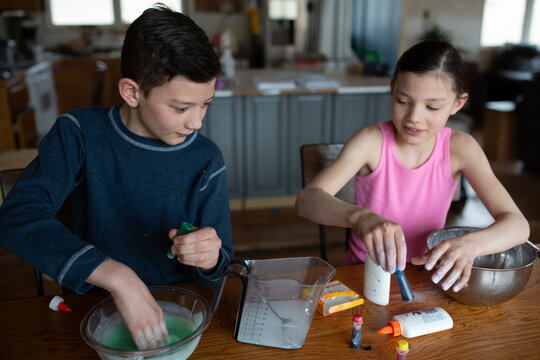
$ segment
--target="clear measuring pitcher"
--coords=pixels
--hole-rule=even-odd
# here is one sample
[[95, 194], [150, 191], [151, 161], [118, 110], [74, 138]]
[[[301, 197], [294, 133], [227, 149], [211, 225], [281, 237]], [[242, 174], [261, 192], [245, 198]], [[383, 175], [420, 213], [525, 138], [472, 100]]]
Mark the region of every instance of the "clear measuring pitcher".
[[216, 311], [227, 277], [234, 275], [239, 277], [242, 281], [242, 295], [240, 300], [235, 329], [235, 337], [237, 341], [252, 344], [287, 349], [297, 349], [302, 347], [316, 309], [318, 302], [327, 283], [335, 275], [335, 268], [320, 258], [310, 257], [298, 257], [261, 260], [231, 260], [224, 268], [218, 289], [213, 302], [213, 312]]

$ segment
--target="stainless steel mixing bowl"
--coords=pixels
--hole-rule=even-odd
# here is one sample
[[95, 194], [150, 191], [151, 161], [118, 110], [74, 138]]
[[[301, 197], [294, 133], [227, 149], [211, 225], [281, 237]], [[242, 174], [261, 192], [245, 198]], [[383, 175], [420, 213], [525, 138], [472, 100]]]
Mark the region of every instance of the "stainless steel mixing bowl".
[[[525, 286], [529, 278], [534, 263], [537, 257], [536, 252], [528, 244], [522, 244], [502, 252], [478, 257], [474, 260], [470, 278], [467, 285], [457, 293], [450, 288], [444, 293], [463, 303], [473, 305], [490, 305], [504, 302], [517, 295]], [[430, 250], [442, 241], [480, 230], [480, 228], [468, 227], [456, 227], [436, 231], [428, 236], [428, 246]]]

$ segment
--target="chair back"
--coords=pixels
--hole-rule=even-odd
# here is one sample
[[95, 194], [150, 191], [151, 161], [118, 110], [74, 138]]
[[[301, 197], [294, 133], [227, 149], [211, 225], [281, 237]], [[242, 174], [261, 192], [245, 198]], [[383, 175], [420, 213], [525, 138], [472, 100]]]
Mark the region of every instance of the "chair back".
[[0, 187], [2, 198], [2, 202], [7, 196], [16, 182], [23, 170], [24, 169], [9, 169], [5, 170], [0, 170]]
[[[24, 169], [7, 169], [3, 170], [0, 170], [0, 184], [1, 200], [0, 205], [5, 199], [17, 181]], [[66, 227], [71, 228], [72, 205], [71, 200], [71, 193], [63, 203], [56, 215], [56, 218], [63, 223]], [[44, 290], [41, 271], [34, 267], [37, 296], [44, 296]]]
[[[8, 169], [0, 171], [0, 186], [2, 198], [2, 202], [3, 202], [15, 184], [23, 170], [24, 169]], [[44, 293], [42, 277], [41, 271], [34, 267], [34, 273], [36, 288], [37, 296], [42, 297]]]
[[[307, 144], [300, 147], [302, 178], [302, 186], [304, 187], [312, 181], [321, 171], [332, 163], [339, 155], [344, 145], [343, 143], [324, 143], [320, 144]], [[354, 177], [334, 196], [340, 199], [351, 203], [355, 203], [354, 190]], [[321, 258], [327, 261], [326, 236], [326, 226], [319, 223], [319, 234]], [[348, 240], [351, 233], [351, 229], [346, 229], [345, 238], [345, 249], [348, 249]]]
[[[312, 181], [321, 171], [332, 163], [339, 155], [344, 145], [343, 143], [325, 143], [321, 144], [310, 144], [302, 145], [300, 149], [301, 155], [302, 181], [302, 186], [304, 187]], [[351, 203], [355, 203], [354, 192], [354, 177], [335, 195], [340, 199]]]

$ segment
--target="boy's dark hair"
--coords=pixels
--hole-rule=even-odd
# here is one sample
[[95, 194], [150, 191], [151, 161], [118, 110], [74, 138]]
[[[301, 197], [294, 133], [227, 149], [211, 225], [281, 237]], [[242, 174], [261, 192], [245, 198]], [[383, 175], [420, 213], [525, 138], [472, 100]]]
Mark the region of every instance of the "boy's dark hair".
[[465, 92], [464, 85], [464, 65], [461, 57], [455, 48], [450, 43], [439, 41], [423, 41], [413, 46], [404, 52], [397, 62], [393, 77], [396, 79], [399, 73], [404, 72], [411, 72], [419, 74], [425, 74], [431, 72], [441, 72], [450, 76], [454, 81], [454, 86], [453, 90], [459, 95]]
[[205, 32], [190, 18], [161, 4], [157, 4], [146, 10], [127, 29], [121, 53], [121, 69], [122, 77], [131, 79], [138, 83], [145, 97], [149, 94], [152, 88], [162, 85], [177, 76], [181, 76], [198, 83], [205, 83], [220, 75], [221, 69], [219, 60]]

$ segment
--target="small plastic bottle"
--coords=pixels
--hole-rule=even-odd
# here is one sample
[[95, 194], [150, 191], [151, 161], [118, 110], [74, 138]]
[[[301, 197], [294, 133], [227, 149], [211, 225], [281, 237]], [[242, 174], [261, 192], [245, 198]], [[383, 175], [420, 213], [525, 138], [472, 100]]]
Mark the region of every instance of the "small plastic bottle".
[[393, 336], [397, 336], [402, 335], [407, 338], [410, 338], [449, 329], [453, 327], [453, 320], [447, 312], [441, 308], [436, 307], [423, 310], [415, 311], [405, 314], [395, 315], [386, 327], [381, 328], [378, 332], [380, 334], [390, 334]]
[[366, 253], [364, 271], [364, 283], [363, 294], [366, 299], [378, 305], [387, 305], [389, 302], [391, 277], [389, 273], [382, 269], [379, 265], [375, 264], [368, 254]]
[[361, 314], [355, 314], [354, 313], [352, 322], [353, 326], [352, 332], [351, 343], [350, 345], [352, 349], [361, 349], [362, 347], [362, 338], [361, 327], [363, 323], [363, 319]]
[[[177, 235], [184, 235], [190, 233], [194, 230], [194, 226], [192, 224], [185, 222], [183, 222], [180, 227], [178, 231]], [[169, 248], [167, 255], [169, 259], [174, 259], [176, 256], [176, 254], [172, 253], [172, 252]]]
[[49, 304], [49, 308], [52, 310], [56, 311], [60, 310], [66, 312], [70, 312], [72, 311], [70, 307], [64, 303], [64, 299], [58, 295], [53, 297]]
[[409, 351], [408, 342], [405, 340], [399, 340], [398, 343], [398, 345], [396, 349], [397, 351], [397, 355], [396, 360], [405, 360], [407, 359], [407, 355]]

